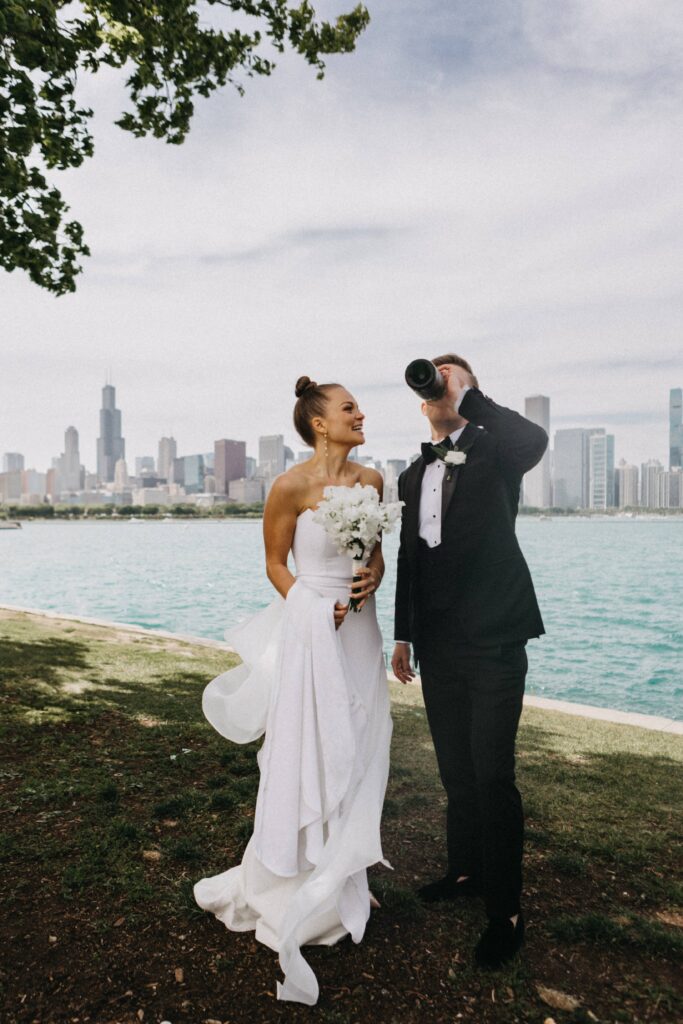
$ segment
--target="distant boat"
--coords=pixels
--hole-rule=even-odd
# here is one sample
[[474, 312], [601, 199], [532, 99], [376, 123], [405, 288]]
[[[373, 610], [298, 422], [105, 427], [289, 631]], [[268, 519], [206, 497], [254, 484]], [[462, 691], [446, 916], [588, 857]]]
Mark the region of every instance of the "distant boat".
[[552, 517], [548, 515], [542, 514], [538, 517], [540, 519], [538, 520], [548, 521], [552, 521]]
[[22, 529], [22, 525], [19, 521], [4, 520], [0, 520], [0, 529]]

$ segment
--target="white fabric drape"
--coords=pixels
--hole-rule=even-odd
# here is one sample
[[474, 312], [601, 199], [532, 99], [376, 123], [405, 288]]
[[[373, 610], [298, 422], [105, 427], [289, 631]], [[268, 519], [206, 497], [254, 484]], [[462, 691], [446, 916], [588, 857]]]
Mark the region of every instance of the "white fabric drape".
[[385, 671], [373, 601], [357, 615], [349, 613], [340, 631], [335, 630], [333, 614], [334, 599], [347, 597], [347, 581], [298, 578], [284, 601], [278, 597], [269, 607], [225, 635], [243, 659], [243, 664], [209, 682], [201, 701], [206, 718], [220, 734], [235, 742], [246, 743], [266, 733], [258, 758], [261, 775], [253, 833], [240, 865], [194, 884], [195, 900], [233, 930], [255, 929], [256, 938], [278, 952], [285, 982], [278, 986], [278, 998], [314, 1005], [318, 997], [318, 983], [300, 948], [304, 943], [331, 944], [348, 933], [356, 943], [362, 938], [370, 910], [366, 867], [383, 860], [380, 837], [380, 817], [388, 773], [391, 724]]

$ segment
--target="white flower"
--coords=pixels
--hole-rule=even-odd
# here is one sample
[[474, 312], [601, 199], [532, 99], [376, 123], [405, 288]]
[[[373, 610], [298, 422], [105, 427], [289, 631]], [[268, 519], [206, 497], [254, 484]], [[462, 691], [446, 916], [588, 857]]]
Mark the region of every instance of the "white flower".
[[444, 462], [449, 465], [460, 465], [465, 463], [467, 456], [465, 452], [453, 450], [455, 451], [448, 451], [444, 456]]
[[390, 532], [400, 517], [403, 502], [384, 504], [380, 502], [377, 490], [373, 486], [357, 484], [352, 487], [344, 486], [327, 486], [324, 490], [324, 497], [314, 514], [314, 521], [322, 525], [333, 541], [340, 554], [348, 554], [355, 558], [361, 558], [369, 554], [383, 531]]

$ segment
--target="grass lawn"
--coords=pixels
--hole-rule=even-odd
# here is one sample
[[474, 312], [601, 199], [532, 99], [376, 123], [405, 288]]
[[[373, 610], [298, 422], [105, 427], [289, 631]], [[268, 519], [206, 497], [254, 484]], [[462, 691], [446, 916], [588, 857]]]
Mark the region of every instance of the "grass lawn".
[[232, 655], [208, 648], [132, 632], [0, 611], [0, 883], [3, 912], [0, 918], [0, 1018], [4, 1024], [112, 1024], [288, 1021], [333, 1024], [456, 1022], [673, 1022], [683, 1020], [680, 963], [683, 946], [683, 890], [680, 879], [683, 737], [530, 709], [525, 710], [518, 745], [519, 780], [526, 807], [525, 906], [528, 924], [525, 951], [509, 970], [483, 975], [471, 966], [471, 949], [484, 923], [482, 906], [472, 900], [425, 910], [413, 895], [418, 882], [439, 876], [444, 867], [444, 803], [418, 689], [393, 686], [395, 732], [383, 830], [384, 850], [395, 869], [373, 868], [371, 883], [383, 906], [372, 914], [363, 943], [307, 949], [320, 983], [321, 999], [314, 1009], [275, 1001], [276, 956], [246, 933], [234, 934], [193, 903], [193, 881], [237, 863], [250, 834], [258, 778], [255, 745], [234, 747], [212, 730], [201, 714], [201, 688], [231, 663]]

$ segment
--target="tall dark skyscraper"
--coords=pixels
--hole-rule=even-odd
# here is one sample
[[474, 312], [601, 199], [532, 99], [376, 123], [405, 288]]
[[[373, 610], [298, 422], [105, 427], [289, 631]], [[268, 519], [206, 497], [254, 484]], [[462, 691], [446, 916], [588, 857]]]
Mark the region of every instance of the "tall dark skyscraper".
[[670, 469], [683, 466], [683, 389], [675, 388], [670, 390], [670, 403], [669, 407], [670, 417], [669, 445], [670, 451]]
[[214, 441], [214, 469], [216, 484], [216, 494], [228, 494], [229, 485], [230, 481], [246, 478], [246, 443], [241, 441], [222, 439]]
[[125, 458], [125, 440], [121, 433], [121, 412], [115, 406], [115, 388], [108, 384], [102, 390], [102, 407], [100, 411], [100, 435], [97, 441], [97, 474], [101, 483], [114, 482], [116, 461]]
[[554, 459], [552, 504], [556, 506], [566, 508], [586, 508], [589, 503], [589, 430], [582, 428], [557, 429], [554, 436]]
[[[542, 508], [549, 508], [551, 504], [550, 453], [548, 447], [539, 463], [525, 475], [523, 487], [523, 501], [525, 505]], [[550, 430], [550, 398], [542, 395], [536, 395], [525, 398], [525, 417], [543, 428], [549, 436]]]

